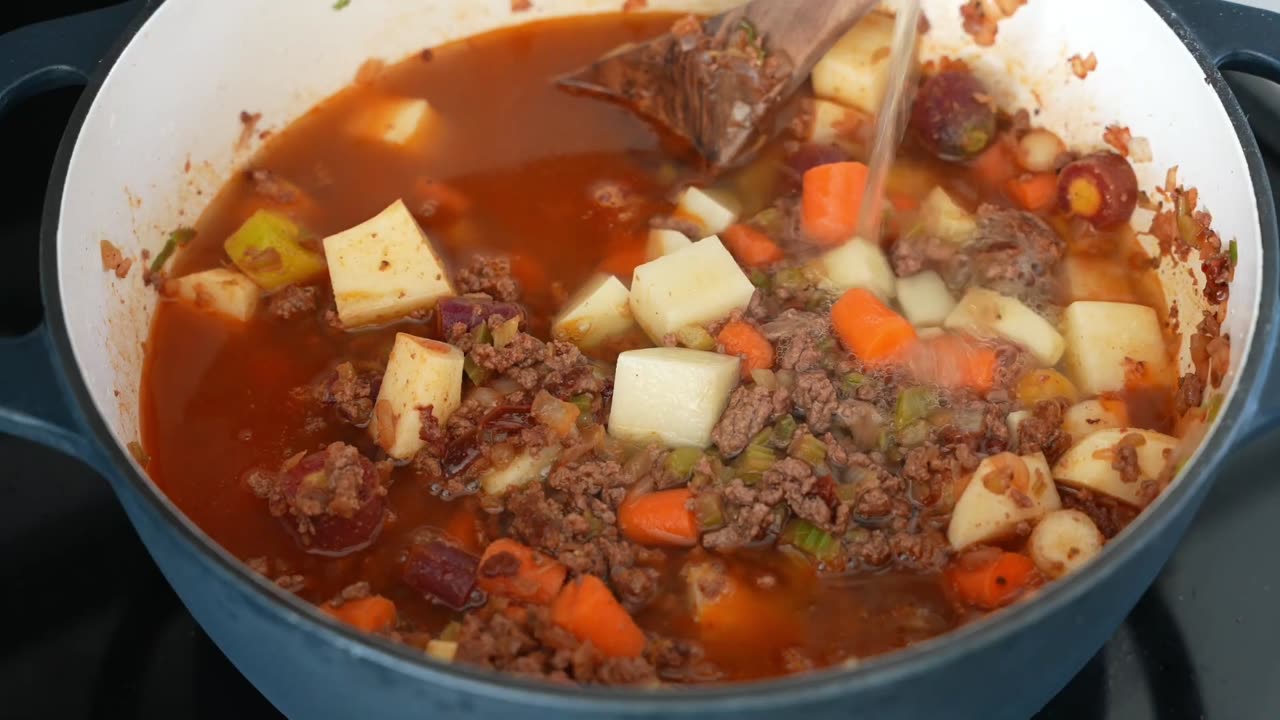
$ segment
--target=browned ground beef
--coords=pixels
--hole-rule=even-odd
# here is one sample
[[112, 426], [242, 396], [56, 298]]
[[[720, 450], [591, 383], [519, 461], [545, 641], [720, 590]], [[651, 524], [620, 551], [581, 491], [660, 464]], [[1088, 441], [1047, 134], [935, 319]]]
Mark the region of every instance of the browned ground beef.
[[470, 264], [459, 271], [456, 277], [458, 289], [462, 294], [475, 293], [484, 293], [500, 301], [507, 302], [517, 300], [521, 291], [512, 274], [511, 262], [508, 258], [491, 256], [477, 256]]
[[1018, 453], [1024, 455], [1043, 452], [1047, 461], [1052, 465], [1071, 447], [1072, 439], [1062, 428], [1063, 415], [1069, 404], [1064, 398], [1040, 401], [1032, 410], [1032, 414], [1023, 420], [1018, 429]]
[[713, 430], [711, 440], [725, 456], [734, 456], [743, 451], [754, 436], [762, 430], [773, 420], [788, 412], [790, 408], [790, 392], [784, 389], [772, 390], [756, 385], [738, 387], [730, 397], [728, 406]]
[[1088, 515], [1107, 539], [1113, 538], [1135, 518], [1139, 511], [1109, 497], [1093, 493], [1088, 490], [1059, 485], [1059, 491], [1064, 508], [1080, 510]]
[[373, 405], [384, 371], [378, 367], [363, 365], [358, 368], [353, 362], [345, 362], [338, 365], [318, 382], [311, 391], [316, 401], [324, 405], [332, 406], [338, 418], [347, 423], [360, 427], [366, 426], [370, 421]]
[[302, 286], [290, 285], [270, 296], [268, 303], [268, 312], [272, 317], [282, 320], [288, 320], [307, 313], [311, 313], [317, 311], [319, 290], [314, 286]]
[[328, 444], [322, 451], [304, 456], [300, 454], [286, 462], [279, 471], [251, 470], [244, 481], [257, 496], [267, 501], [271, 515], [286, 520], [308, 545], [326, 519], [354, 520], [373, 500], [386, 494], [372, 463], [354, 447], [340, 442]]
[[1175, 397], [1176, 407], [1176, 412], [1181, 415], [1191, 408], [1198, 407], [1202, 404], [1205, 388], [1204, 380], [1194, 373], [1188, 373], [1179, 378], [1177, 392]]

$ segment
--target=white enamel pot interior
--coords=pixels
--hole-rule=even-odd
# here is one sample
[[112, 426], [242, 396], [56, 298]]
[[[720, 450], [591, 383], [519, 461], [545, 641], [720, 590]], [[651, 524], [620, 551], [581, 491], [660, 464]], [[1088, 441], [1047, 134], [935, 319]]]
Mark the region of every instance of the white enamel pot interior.
[[[45, 271], [56, 273], [56, 303], [60, 308], [73, 387], [83, 390], [81, 412], [107, 431], [96, 438], [152, 492], [160, 495], [121, 448], [138, 437], [138, 389], [155, 296], [135, 271], [122, 281], [103, 271], [98, 243], [108, 239], [130, 256], [159, 249], [171, 228], [194, 221], [221, 184], [246, 161], [254, 148], [237, 150], [240, 110], [263, 113], [263, 127], [278, 129], [351, 81], [358, 66], [371, 56], [393, 61], [432, 46], [502, 26], [553, 16], [617, 11], [622, 0], [534, 0], [532, 11], [512, 13], [510, 0], [355, 1], [338, 13], [330, 0], [167, 0], [139, 30], [102, 81], [70, 153], [61, 197], [56, 199], [56, 245]], [[1200, 189], [1200, 204], [1212, 212], [1220, 236], [1238, 242], [1239, 261], [1226, 328], [1233, 340], [1228, 409], [1218, 423], [1231, 425], [1249, 400], [1235, 397], [1259, 319], [1264, 253], [1255, 185], [1233, 122], [1202, 68], [1173, 30], [1142, 0], [1033, 0], [1001, 25], [998, 42], [991, 48], [975, 48], [959, 26], [959, 0], [925, 0], [930, 26], [924, 54], [962, 57], [988, 82], [1003, 106], [1037, 108], [1036, 120], [1080, 148], [1102, 148], [1104, 127], [1117, 122], [1150, 141], [1153, 158], [1136, 166], [1144, 190], [1163, 184], [1168, 167], [1178, 166], [1180, 182]], [[141, 521], [136, 502], [125, 501], [137, 523], [180, 526], [187, 556], [215, 556], [228, 581], [295, 607], [289, 622], [354, 656], [404, 670], [404, 651], [368, 644], [242, 569], [161, 497], [147, 501], [164, 512]], [[848, 677], [874, 672], [878, 663], [899, 668], [953, 642], [981, 643], [1035, 616], [1081, 598], [1103, 569], [1090, 569], [1049, 589], [1041, 598], [954, 634], [868, 665]], [[1187, 269], [1165, 263], [1166, 293], [1179, 301], [1183, 317], [1199, 317]], [[411, 672], [436, 681], [449, 672], [457, 683], [500, 695], [514, 680], [491, 684], [484, 674], [439, 670], [423, 660]], [[735, 2], [648, 0], [648, 10], [717, 11]], [[1204, 483], [1206, 462], [1188, 462], [1183, 477], [1146, 514], [1176, 500], [1178, 484]], [[1093, 52], [1098, 66], [1084, 81], [1073, 75], [1068, 58]], [[1136, 553], [1147, 523], [1138, 522], [1117, 543]], [[165, 571], [181, 590], [180, 568], [167, 564]], [[595, 708], [621, 713], [623, 707], [602, 699]], [[642, 702], [631, 706], [657, 712], [675, 708]], [[1125, 550], [1110, 547], [1098, 566]], [[254, 665], [242, 656], [232, 656], [243, 667]]]

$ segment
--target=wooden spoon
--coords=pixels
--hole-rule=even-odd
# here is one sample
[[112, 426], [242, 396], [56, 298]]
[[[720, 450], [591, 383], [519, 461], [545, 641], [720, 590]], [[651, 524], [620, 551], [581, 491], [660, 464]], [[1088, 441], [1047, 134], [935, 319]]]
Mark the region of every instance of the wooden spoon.
[[623, 46], [595, 63], [558, 79], [560, 86], [622, 104], [693, 147], [714, 171], [743, 162], [766, 138], [762, 130], [772, 114], [807, 79], [814, 65], [831, 46], [877, 4], [878, 0], [756, 0], [700, 23], [691, 17], [678, 22], [672, 32], [646, 43]]

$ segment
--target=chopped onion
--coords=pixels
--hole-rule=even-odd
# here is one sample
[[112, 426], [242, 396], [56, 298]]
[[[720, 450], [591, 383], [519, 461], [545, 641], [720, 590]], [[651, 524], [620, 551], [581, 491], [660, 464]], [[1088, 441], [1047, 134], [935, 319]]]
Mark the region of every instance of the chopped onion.
[[1026, 133], [1018, 142], [1015, 153], [1015, 157], [1019, 165], [1030, 172], [1050, 172], [1056, 170], [1058, 161], [1067, 151], [1066, 145], [1060, 138], [1050, 131], [1037, 128]]
[[540, 390], [533, 402], [531, 412], [537, 421], [548, 428], [561, 438], [566, 437], [574, 430], [580, 411], [576, 405], [559, 400], [545, 390]]
[[756, 385], [772, 390], [778, 388], [778, 382], [775, 374], [772, 370], [766, 369], [752, 369], [751, 376]]

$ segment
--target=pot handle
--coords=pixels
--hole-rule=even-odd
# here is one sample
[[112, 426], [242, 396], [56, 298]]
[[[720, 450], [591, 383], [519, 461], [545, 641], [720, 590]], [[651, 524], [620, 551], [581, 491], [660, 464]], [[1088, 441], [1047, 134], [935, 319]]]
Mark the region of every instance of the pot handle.
[[1280, 14], [1254, 7], [1224, 0], [1164, 0], [1164, 2], [1200, 42], [1208, 53], [1211, 61], [1221, 70], [1238, 71], [1280, 83], [1280, 45], [1276, 42], [1280, 33]]
[[[0, 115], [22, 99], [56, 88], [85, 84], [121, 33], [142, 7], [142, 0], [135, 0], [112, 7], [27, 26], [0, 36]], [[43, 323], [35, 330], [19, 338], [0, 338], [0, 414], [0, 431], [46, 445], [92, 463], [94, 452], [69, 401], [57, 364], [48, 328]]]

